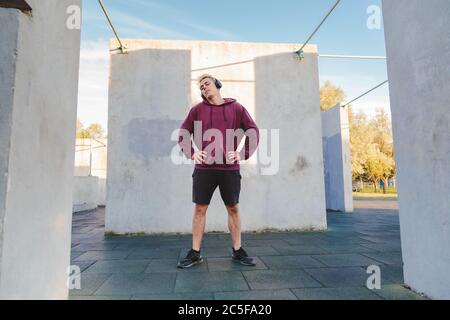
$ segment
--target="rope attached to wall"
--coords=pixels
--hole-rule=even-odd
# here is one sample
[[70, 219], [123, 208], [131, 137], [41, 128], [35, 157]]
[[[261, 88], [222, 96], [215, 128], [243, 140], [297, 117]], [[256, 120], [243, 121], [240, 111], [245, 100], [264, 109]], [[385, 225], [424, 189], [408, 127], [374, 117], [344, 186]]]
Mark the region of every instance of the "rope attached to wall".
[[366, 95], [371, 92], [375, 90], [385, 84], [388, 83], [388, 80], [385, 81], [378, 85], [361, 95], [354, 99], [342, 106], [342, 108], [344, 108], [354, 102], [358, 100]]
[[121, 54], [126, 54], [126, 46], [124, 46], [120, 38], [119, 37], [117, 32], [113, 24], [105, 6], [102, 0], [98, 0], [99, 3], [107, 19], [110, 26], [111, 26], [112, 30], [116, 37], [119, 43], [119, 48], [111, 51], [121, 50], [120, 51]]
[[326, 15], [322, 20], [318, 26], [317, 26], [313, 32], [298, 51], [296, 51], [293, 53], [295, 58], [302, 60], [304, 58], [304, 54], [303, 50], [309, 42], [321, 27], [327, 19], [335, 9], [341, 1], [342, 0], [337, 0], [336, 2]]

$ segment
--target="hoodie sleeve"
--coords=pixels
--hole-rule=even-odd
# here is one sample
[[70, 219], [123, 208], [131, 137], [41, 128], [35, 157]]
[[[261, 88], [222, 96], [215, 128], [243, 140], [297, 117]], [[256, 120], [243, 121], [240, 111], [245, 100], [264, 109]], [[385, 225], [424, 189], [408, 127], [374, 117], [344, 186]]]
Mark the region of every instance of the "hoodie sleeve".
[[188, 159], [192, 159], [192, 155], [194, 154], [194, 150], [191, 138], [191, 136], [194, 132], [194, 122], [196, 118], [196, 107], [191, 108], [186, 118], [181, 125], [179, 134], [178, 139], [178, 143], [183, 153]]
[[[248, 160], [253, 154], [256, 150], [259, 144], [259, 129], [254, 121], [248, 112], [245, 107], [242, 106], [241, 115], [241, 127], [247, 134], [247, 130], [251, 130], [251, 132], [249, 132], [249, 136], [246, 135], [245, 140], [245, 144], [244, 148], [245, 152], [245, 156], [244, 160]], [[256, 143], [254, 143], [250, 144], [250, 137], [256, 137]]]

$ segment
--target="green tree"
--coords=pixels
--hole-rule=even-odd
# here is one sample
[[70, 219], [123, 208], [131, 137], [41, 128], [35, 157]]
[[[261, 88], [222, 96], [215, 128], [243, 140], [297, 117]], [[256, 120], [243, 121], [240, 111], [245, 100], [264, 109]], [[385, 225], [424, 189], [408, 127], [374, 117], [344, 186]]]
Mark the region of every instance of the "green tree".
[[345, 99], [345, 94], [342, 88], [336, 86], [329, 81], [326, 81], [322, 87], [320, 89], [320, 105], [321, 111], [325, 111], [333, 107], [339, 103], [342, 103]]

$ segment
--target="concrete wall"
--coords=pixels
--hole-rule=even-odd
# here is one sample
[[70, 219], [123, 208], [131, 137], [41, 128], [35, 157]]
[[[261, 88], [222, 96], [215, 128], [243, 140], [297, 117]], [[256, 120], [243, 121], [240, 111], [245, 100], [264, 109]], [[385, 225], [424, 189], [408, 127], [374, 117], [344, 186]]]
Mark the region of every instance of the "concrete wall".
[[109, 99], [107, 196], [106, 213], [106, 231], [113, 231], [117, 233], [138, 232], [188, 231], [191, 218], [188, 210], [191, 192], [189, 186], [186, 182], [190, 180], [190, 169], [186, 166], [174, 166], [170, 157], [172, 148], [178, 144], [170, 139], [171, 133], [178, 128], [189, 107], [190, 63], [190, 52], [185, 50], [158, 50], [141, 48], [124, 55], [112, 54], [111, 61]]
[[66, 29], [67, 9], [69, 5], [82, 5], [80, 0], [50, 0], [44, 1], [28, 0], [33, 10], [31, 17], [15, 9], [0, 8], [0, 56], [0, 75], [0, 91], [2, 95], [0, 106], [1, 123], [0, 130], [0, 178], [0, 222], [2, 226], [0, 236], [1, 259], [0, 272], [0, 298], [45, 299], [64, 299], [68, 295], [66, 271], [70, 263], [70, 246], [72, 202], [72, 185], [74, 154], [79, 55], [80, 49], [80, 31]]
[[[272, 176], [261, 176], [256, 155], [241, 165], [242, 181], [241, 203], [242, 217], [242, 229], [247, 231], [270, 228], [285, 229], [326, 229], [325, 206], [317, 60], [317, 50], [315, 46], [306, 46], [307, 57], [302, 63], [294, 60], [291, 53], [299, 46], [294, 44], [238, 43], [202, 41], [124, 40], [129, 49], [128, 55], [112, 54], [109, 97], [107, 206], [106, 213], [106, 229], [117, 233], [136, 232], [191, 232], [192, 217], [194, 206], [192, 202], [192, 178], [193, 164], [175, 165], [170, 158], [170, 153], [177, 143], [169, 140], [172, 129], [178, 129], [192, 105], [201, 100], [195, 80], [200, 73], [212, 73], [223, 82], [222, 96], [235, 98], [244, 105], [262, 129], [280, 129], [282, 137], [279, 174]], [[217, 189], [208, 211], [206, 231], [227, 231], [227, 214]], [[267, 89], [275, 85], [286, 72], [295, 84], [279, 86], [279, 92]], [[280, 92], [291, 95], [292, 87], [298, 88], [298, 93], [290, 98], [280, 98]], [[273, 103], [277, 103], [281, 114], [273, 118]], [[227, 66], [222, 65], [249, 59], [253, 61]], [[112, 40], [111, 48], [115, 49], [116, 43]], [[270, 56], [283, 52], [282, 56]], [[299, 138], [308, 135], [308, 139]]]
[[94, 176], [84, 176], [80, 177], [74, 176], [73, 201], [73, 212], [78, 212], [90, 210], [97, 208], [99, 201], [99, 178]]
[[343, 108], [339, 105], [321, 113], [322, 120], [323, 148], [324, 158], [326, 201], [326, 207], [330, 210], [348, 212], [353, 212], [352, 182], [350, 148], [350, 136], [349, 127], [348, 108]]
[[450, 125], [450, 36], [450, 2], [446, 0], [432, 0], [428, 1], [414, 0], [383, 0], [383, 11], [385, 28], [395, 153], [397, 169], [400, 221], [405, 283], [415, 290], [437, 299], [450, 299]]
[[[75, 177], [80, 176], [89, 176], [90, 174], [93, 176], [98, 177], [98, 190], [96, 191], [98, 195], [98, 205], [105, 206], [106, 202], [106, 181], [107, 159], [107, 139], [104, 138], [100, 139], [76, 139], [74, 175]], [[92, 152], [92, 158], [90, 157]]]

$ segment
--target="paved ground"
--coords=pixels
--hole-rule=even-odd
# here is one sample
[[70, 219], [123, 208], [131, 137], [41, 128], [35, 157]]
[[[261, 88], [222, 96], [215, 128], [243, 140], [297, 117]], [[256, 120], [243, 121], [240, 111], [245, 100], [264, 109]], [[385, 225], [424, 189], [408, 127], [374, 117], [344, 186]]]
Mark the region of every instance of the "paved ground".
[[[230, 259], [231, 251], [229, 234], [206, 234], [201, 254], [206, 258], [203, 264], [187, 270], [176, 269], [177, 259], [185, 255], [191, 244], [191, 236], [104, 237], [104, 209], [73, 215], [72, 264], [81, 267], [81, 290], [70, 290], [70, 299], [284, 299], [424, 299], [403, 286], [402, 265], [398, 213], [395, 201], [379, 200], [355, 200], [355, 214], [328, 213], [329, 228], [327, 232], [243, 234], [243, 245], [251, 255], [257, 257], [257, 267], [246, 267], [233, 263]], [[371, 291], [366, 288], [367, 275], [366, 270], [370, 264], [381, 267], [382, 289]]]

